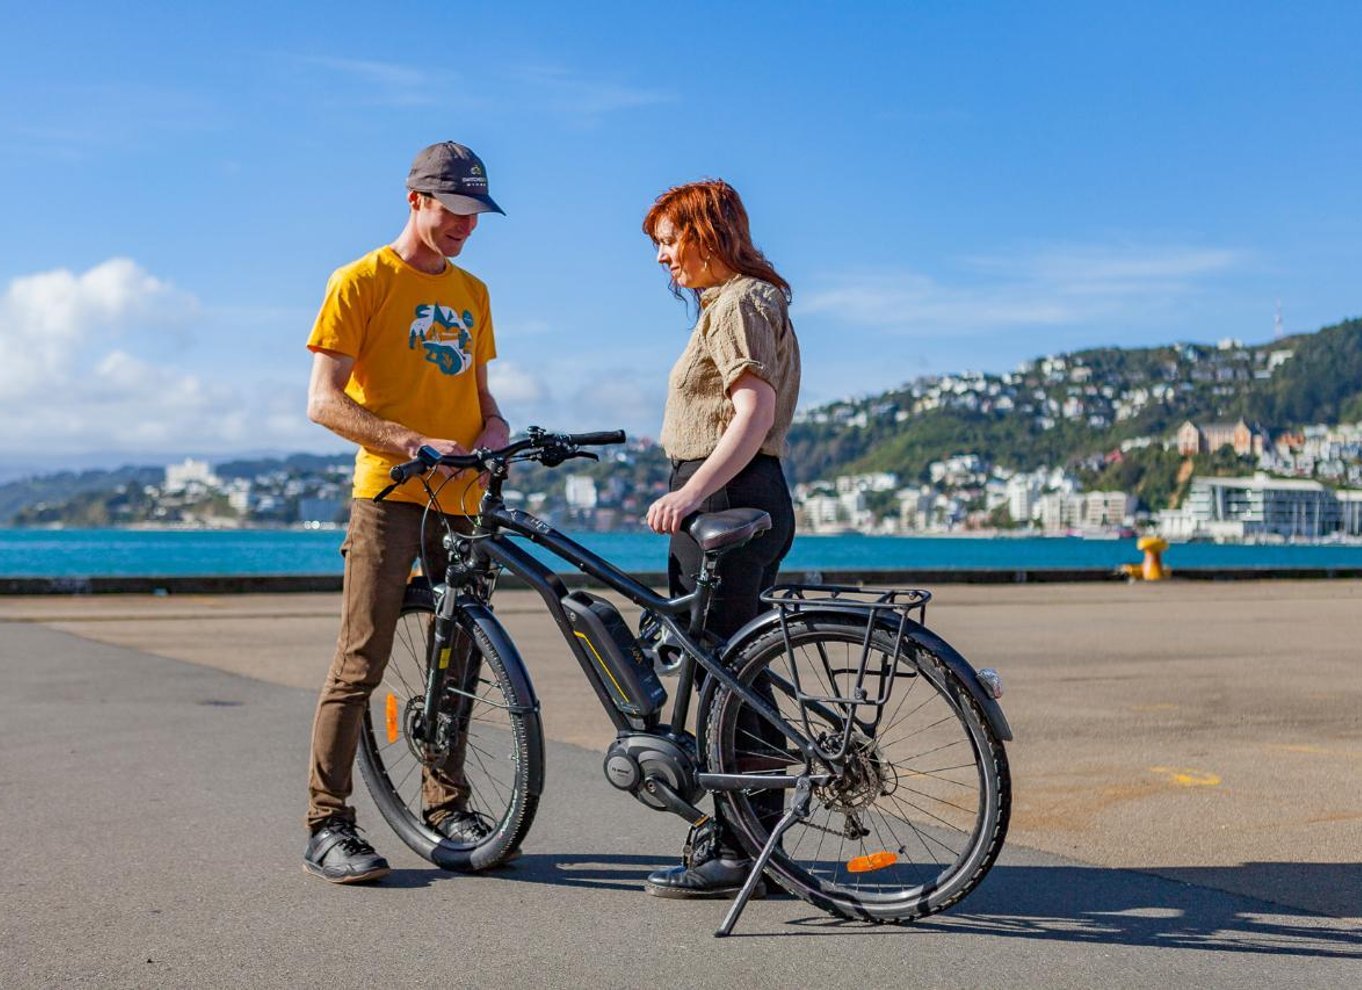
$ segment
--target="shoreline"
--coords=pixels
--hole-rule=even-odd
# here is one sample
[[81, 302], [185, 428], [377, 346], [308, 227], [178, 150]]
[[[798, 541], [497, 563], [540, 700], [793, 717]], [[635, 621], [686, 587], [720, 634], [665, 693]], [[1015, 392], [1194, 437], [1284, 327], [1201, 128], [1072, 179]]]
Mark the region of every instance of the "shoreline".
[[[341, 591], [342, 574], [235, 574], [231, 575], [175, 575], [153, 576], [129, 575], [57, 577], [0, 577], [0, 597], [111, 595], [175, 595], [331, 593]], [[778, 584], [839, 585], [880, 587], [954, 585], [1136, 583], [1121, 573], [1107, 568], [941, 568], [933, 569], [838, 569], [781, 571]], [[1334, 567], [1190, 568], [1173, 569], [1161, 583], [1241, 581], [1302, 581], [1362, 579], [1362, 566], [1338, 566]], [[577, 571], [558, 574], [569, 588], [605, 588], [603, 582]], [[631, 572], [634, 578], [648, 587], [666, 587], [667, 577], [662, 571]], [[502, 574], [497, 587], [506, 590], [525, 590], [528, 586], [512, 574]]]
[[[799, 531], [795, 536], [801, 540], [841, 539], [851, 537], [873, 540], [1074, 540], [1106, 543], [1137, 539], [1159, 533], [1131, 531], [1127, 526], [1108, 530], [1071, 530], [1046, 532], [1030, 530], [952, 530], [893, 533], [854, 530], [811, 532]], [[27, 526], [0, 525], [0, 534], [55, 533], [98, 533], [105, 532], [171, 534], [326, 533], [346, 531], [345, 524], [256, 524], [240, 526], [216, 526], [141, 523], [115, 526], [70, 526], [59, 524]], [[1246, 537], [1165, 537], [1171, 546], [1200, 545], [1268, 547], [1362, 547], [1362, 537], [1337, 534], [1316, 538], [1293, 537], [1276, 534], [1260, 534]], [[575, 539], [594, 536], [653, 535], [642, 527], [603, 530], [564, 530]]]

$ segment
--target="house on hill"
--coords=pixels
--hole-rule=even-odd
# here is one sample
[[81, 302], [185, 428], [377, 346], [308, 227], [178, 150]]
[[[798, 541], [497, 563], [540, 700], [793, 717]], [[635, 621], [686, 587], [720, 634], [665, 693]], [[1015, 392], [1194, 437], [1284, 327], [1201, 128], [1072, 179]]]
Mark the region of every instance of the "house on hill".
[[1177, 431], [1176, 440], [1179, 453], [1185, 456], [1213, 452], [1223, 446], [1229, 446], [1240, 456], [1261, 456], [1268, 443], [1267, 432], [1257, 424], [1250, 426], [1242, 418], [1234, 423], [1214, 423], [1198, 425], [1188, 420]]

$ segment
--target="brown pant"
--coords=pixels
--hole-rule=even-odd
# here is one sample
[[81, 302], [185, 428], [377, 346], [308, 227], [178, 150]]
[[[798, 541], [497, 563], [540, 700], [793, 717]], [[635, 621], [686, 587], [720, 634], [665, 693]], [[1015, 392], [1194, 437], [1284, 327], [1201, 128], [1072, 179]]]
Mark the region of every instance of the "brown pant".
[[[363, 716], [373, 689], [381, 682], [389, 659], [410, 570], [421, 551], [421, 522], [423, 507], [410, 503], [376, 503], [363, 498], [352, 503], [349, 529], [341, 550], [345, 560], [341, 622], [336, 651], [318, 703], [312, 735], [307, 824], [311, 828], [330, 816], [354, 822], [354, 811], [346, 802], [352, 790], [352, 773]], [[451, 811], [461, 810], [468, 794], [463, 772], [464, 739], [460, 739], [442, 765], [423, 773], [423, 798], [426, 816], [436, 820]], [[443, 580], [448, 555], [439, 542], [444, 530], [433, 513], [426, 526], [425, 559], [432, 584]], [[471, 522], [464, 516], [445, 516], [446, 521], [458, 532], [471, 532]]]

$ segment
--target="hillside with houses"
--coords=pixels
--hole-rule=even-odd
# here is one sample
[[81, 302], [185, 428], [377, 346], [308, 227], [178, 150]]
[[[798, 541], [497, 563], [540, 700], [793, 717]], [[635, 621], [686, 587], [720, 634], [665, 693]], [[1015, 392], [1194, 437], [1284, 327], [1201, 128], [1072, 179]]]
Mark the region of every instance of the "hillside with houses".
[[[1005, 374], [970, 372], [920, 378], [888, 392], [799, 410], [785, 467], [793, 482], [802, 532], [933, 533], [1000, 531], [1105, 534], [1152, 526], [1176, 538], [1277, 536], [1313, 539], [1362, 536], [1362, 319], [1250, 346], [1238, 340], [1137, 349], [1103, 348], [1038, 357]], [[28, 479], [0, 487], [0, 523], [15, 525], [337, 525], [347, 512], [348, 458], [295, 457], [280, 461], [179, 464], [160, 471], [125, 469], [102, 486], [96, 473]], [[663, 452], [647, 439], [637, 439], [584, 469], [517, 468], [507, 498], [568, 527], [596, 530], [639, 528], [648, 502], [666, 490], [668, 465]]]

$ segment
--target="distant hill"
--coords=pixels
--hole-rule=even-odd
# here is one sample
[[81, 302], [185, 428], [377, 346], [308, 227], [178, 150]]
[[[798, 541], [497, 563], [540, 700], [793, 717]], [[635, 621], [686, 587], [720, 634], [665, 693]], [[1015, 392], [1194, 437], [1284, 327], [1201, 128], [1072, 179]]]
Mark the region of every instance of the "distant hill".
[[[1107, 456], [1124, 441], [1140, 437], [1169, 438], [1185, 420], [1203, 423], [1244, 420], [1273, 432], [1298, 429], [1308, 424], [1362, 421], [1362, 319], [1352, 319], [1315, 331], [1248, 346], [1230, 340], [1219, 345], [1179, 344], [1149, 348], [1098, 348], [1038, 358], [1005, 375], [967, 373], [923, 378], [886, 392], [803, 410], [789, 435], [791, 451], [785, 467], [795, 482], [828, 479], [840, 474], [893, 471], [904, 485], [926, 479], [930, 463], [969, 452], [1018, 471], [1057, 466], [1074, 470], [1088, 487], [1129, 490], [1140, 494], [1152, 508], [1176, 497], [1179, 457], [1154, 446], [1117, 459]], [[79, 511], [61, 518], [100, 519], [99, 494], [127, 485], [160, 484], [163, 468], [126, 467], [113, 471], [64, 472], [0, 485], [0, 525], [12, 521], [19, 510], [41, 503], [74, 505]], [[608, 453], [602, 463], [574, 462], [572, 471], [591, 474], [601, 484], [644, 497], [665, 489], [667, 463], [659, 449], [640, 449], [622, 460]], [[244, 459], [218, 463], [214, 470], [223, 479], [254, 478], [274, 472], [314, 474], [351, 461], [351, 455], [296, 454], [286, 458]], [[561, 490], [566, 471], [518, 467], [514, 484], [527, 491]], [[1234, 473], [1247, 466], [1221, 456], [1196, 467]]]
[[125, 485], [139, 486], [162, 483], [165, 476], [164, 468], [143, 466], [126, 466], [111, 470], [89, 470], [81, 472], [62, 472], [0, 484], [0, 524], [9, 523], [20, 509], [41, 503], [62, 504], [79, 497], [111, 492]]
[[214, 464], [214, 473], [224, 480], [239, 478], [253, 478], [272, 471], [294, 471], [302, 473], [317, 473], [332, 467], [352, 465], [355, 458], [352, 452], [330, 455], [295, 454], [282, 458], [262, 458], [233, 460]]
[[[905, 483], [924, 477], [929, 463], [969, 451], [1016, 469], [1071, 465], [1114, 449], [1121, 441], [1141, 436], [1168, 437], [1186, 420], [1200, 422], [1247, 421], [1275, 432], [1311, 424], [1362, 421], [1362, 320], [1353, 319], [1319, 330], [1252, 346], [1179, 345], [1138, 349], [1098, 348], [1036, 360], [1011, 375], [977, 375], [970, 382], [975, 396], [996, 388], [1005, 403], [961, 401], [953, 394], [935, 408], [922, 409], [924, 396], [953, 376], [923, 379], [902, 388], [809, 411], [791, 431], [790, 471], [800, 481], [863, 471], [895, 471]], [[1072, 417], [1042, 413], [1048, 402], [1061, 405], [1072, 398], [1084, 403], [1084, 414]], [[1137, 404], [1130, 397], [1162, 388], [1165, 397]]]

